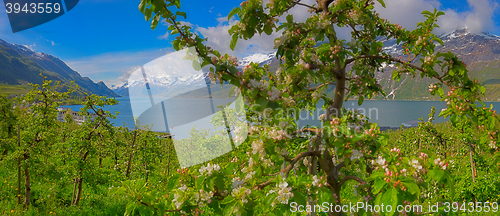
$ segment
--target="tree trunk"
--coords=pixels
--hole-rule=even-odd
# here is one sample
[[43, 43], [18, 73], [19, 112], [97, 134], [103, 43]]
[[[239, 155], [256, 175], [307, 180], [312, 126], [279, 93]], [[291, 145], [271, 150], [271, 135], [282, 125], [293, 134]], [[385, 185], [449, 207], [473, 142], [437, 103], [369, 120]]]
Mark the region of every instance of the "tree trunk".
[[128, 178], [130, 174], [130, 172], [132, 161], [134, 154], [134, 150], [133, 152], [135, 141], [136, 141], [137, 129], [134, 134], [134, 136], [133, 141], [131, 147], [132, 145], [132, 153], [130, 153], [129, 159], [128, 161], [126, 173], [126, 177]]
[[[21, 157], [18, 157], [17, 159], [18, 173], [17, 178], [18, 176], [18, 185], [17, 189], [18, 193], [17, 196], [18, 200], [18, 204], [22, 204], [21, 197], [21, 174], [22, 176], [21, 167]], [[19, 149], [20, 147], [20, 127], [18, 123], [17, 128], [17, 142]]]
[[72, 205], [75, 201], [75, 195], [77, 186], [77, 182], [76, 179], [73, 179], [73, 185], [74, 183], [73, 191], [71, 199], [72, 199], [71, 201]]
[[[309, 159], [308, 168], [308, 172], [306, 172], [310, 175], [314, 175], [313, 176], [317, 174], [317, 157], [315, 156], [311, 156]], [[309, 198], [307, 198], [307, 205], [312, 207], [316, 205], [316, 203], [313, 199]], [[309, 143], [308, 147], [308, 151], [313, 151], [317, 148], [311, 143]], [[312, 216], [316, 216], [316, 212], [314, 211], [313, 211], [308, 215]]]
[[345, 93], [346, 86], [345, 69], [341, 69], [341, 75], [336, 77], [336, 82], [334, 92], [334, 100], [332, 104], [327, 108], [326, 113], [326, 121], [331, 121], [333, 116], [334, 117], [340, 117], [341, 115]]
[[473, 152], [471, 143], [469, 143], [470, 160], [471, 169], [472, 179], [474, 184], [475, 182], [475, 169], [473, 157]]
[[[82, 191], [83, 177], [83, 171], [81, 167], [79, 169], [79, 177], [77, 178], [77, 182], [78, 186], [76, 195], [74, 203], [74, 205], [78, 206], [81, 196]], [[86, 159], [90, 151], [88, 149], [83, 156], [81, 160], [85, 163], [86, 161]]]
[[[30, 176], [28, 167], [28, 163], [27, 165], [26, 163], [24, 171], [25, 177], [25, 204], [24, 204], [26, 208], [28, 208], [30, 204], [30, 194], [31, 190], [30, 181]], [[24, 160], [27, 161], [28, 157], [29, 159], [28, 153], [25, 153], [24, 156]]]
[[77, 179], [77, 183], [78, 187], [74, 203], [75, 206], [78, 206], [79, 204], [79, 203], [81, 196], [82, 191], [83, 177], [82, 179], [81, 177]]

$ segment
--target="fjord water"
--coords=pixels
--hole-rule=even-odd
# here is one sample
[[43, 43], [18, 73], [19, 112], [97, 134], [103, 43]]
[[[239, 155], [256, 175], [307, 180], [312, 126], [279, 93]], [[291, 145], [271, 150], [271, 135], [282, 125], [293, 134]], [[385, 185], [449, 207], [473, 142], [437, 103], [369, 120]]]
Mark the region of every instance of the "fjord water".
[[[369, 117], [371, 122], [375, 122], [380, 126], [384, 126], [399, 127], [404, 122], [416, 120], [422, 118], [426, 121], [432, 106], [436, 108], [435, 120], [436, 123], [447, 121], [445, 119], [437, 117], [442, 108], [446, 108], [446, 103], [437, 101], [404, 101], [382, 100], [365, 100], [361, 106], [357, 106], [357, 101], [352, 101], [344, 102], [345, 108], [349, 110], [355, 109]], [[114, 126], [121, 126], [125, 125], [130, 128], [134, 128], [134, 124], [133, 115], [130, 103], [130, 99], [127, 97], [116, 98], [119, 104], [111, 106], [106, 106], [104, 109], [112, 112], [118, 111], [119, 113], [116, 119], [110, 119]], [[323, 104], [321, 101], [318, 105], [318, 111], [311, 115], [307, 115], [306, 111], [300, 114], [299, 126], [309, 125], [314, 126], [319, 126], [319, 115], [324, 113], [321, 109]], [[176, 98], [178, 104], [189, 103], [189, 106], [197, 107], [196, 101], [199, 101], [200, 107], [205, 106], [203, 100], [211, 100], [208, 99]], [[213, 99], [214, 105], [226, 104], [233, 101], [233, 99]], [[496, 111], [500, 108], [500, 102], [488, 102], [484, 104], [489, 107], [492, 103]], [[74, 105], [70, 106], [64, 106], [70, 108], [74, 111], [78, 111], [83, 105]], [[184, 115], [189, 115], [189, 110], [183, 110], [186, 106], [184, 105], [177, 108], [186, 114]], [[170, 104], [173, 110], [177, 109], [175, 104]], [[146, 98], [145, 103], [150, 99]], [[179, 119], [183, 116], [177, 116]], [[147, 124], [147, 122], [141, 122]]]

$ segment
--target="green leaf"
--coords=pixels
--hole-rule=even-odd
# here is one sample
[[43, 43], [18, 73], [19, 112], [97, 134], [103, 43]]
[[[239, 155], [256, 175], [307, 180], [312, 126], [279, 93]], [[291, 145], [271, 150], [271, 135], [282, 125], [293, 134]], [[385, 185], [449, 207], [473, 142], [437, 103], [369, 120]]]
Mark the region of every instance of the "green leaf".
[[259, 98], [256, 103], [259, 105], [258, 110], [259, 111], [261, 111], [265, 109], [266, 108], [269, 101], [267, 99], [263, 98]]
[[399, 78], [399, 71], [398, 70], [394, 70], [392, 75], [392, 79], [394, 80], [398, 79], [399, 80], [398, 76]]
[[153, 19], [151, 24], [151, 28], [154, 30], [159, 22], [159, 21], [161, 17], [161, 16], [160, 14], [156, 14]]
[[264, 28], [264, 32], [268, 35], [272, 34], [273, 32], [273, 30], [271, 26], [267, 25], [265, 25]]
[[450, 76], [454, 76], [455, 73], [454, 69], [450, 69], [448, 73]]
[[237, 7], [237, 8], [232, 9], [227, 18], [228, 18], [228, 22], [229, 21], [231, 17], [240, 12], [241, 8]]
[[200, 71], [201, 69], [201, 65], [199, 61], [195, 59], [195, 60], [192, 61], [192, 65], [193, 69], [197, 70], [195, 71]]
[[381, 179], [377, 180], [374, 184], [373, 189], [373, 194], [376, 194], [380, 192], [387, 184], [387, 182]]
[[235, 198], [231, 196], [227, 196], [229, 197], [225, 197], [224, 200], [222, 200], [221, 204], [228, 204], [233, 202], [234, 200], [235, 202]]
[[290, 14], [286, 16], [286, 19], [288, 23], [292, 23], [293, 21], [293, 16], [294, 15]]
[[407, 188], [408, 192], [415, 195], [419, 195], [420, 191], [420, 190], [417, 184], [411, 181], [404, 181], [403, 183]]
[[364, 97], [362, 96], [360, 96], [358, 100], [358, 106], [361, 106], [364, 100]]
[[433, 40], [439, 42], [442, 47], [444, 45], [443, 41], [439, 38], [437, 37], [433, 37]]
[[186, 19], [187, 17], [187, 16], [185, 12], [178, 11], [177, 10], [176, 15], [181, 16], [185, 17], [183, 18]]
[[482, 94], [484, 94], [486, 90], [484, 86], [479, 86], [479, 88]]
[[377, 0], [385, 9], [386, 6], [383, 0]]
[[387, 213], [387, 215], [392, 216], [395, 212], [397, 207], [398, 201], [398, 191], [394, 187], [390, 187], [392, 188], [387, 191], [386, 191], [382, 197], [381, 202], [385, 205], [391, 205], [392, 207], [392, 211]]
[[325, 188], [320, 190], [318, 196], [318, 203], [325, 203], [323, 202], [331, 203], [333, 201], [333, 197], [332, 192], [328, 189]]
[[438, 88], [437, 93], [440, 97], [443, 97], [444, 96], [444, 92], [442, 88]]
[[426, 10], [421, 13], [422, 14], [432, 16], [433, 14], [429, 11]]
[[232, 38], [230, 42], [230, 46], [231, 50], [234, 50], [238, 39], [238, 35], [237, 34], [233, 34]]
[[224, 211], [223, 215], [234, 215], [232, 214], [234, 209], [237, 204], [237, 202], [233, 202], [233, 203], [226, 205], [225, 209], [224, 207]]
[[[259, 18], [256, 16], [251, 16], [248, 20], [248, 26], [253, 27], [255, 27], [259, 22]], [[254, 32], [254, 30], [251, 30], [251, 32]], [[250, 29], [246, 30], [249, 31], [250, 31]]]
[[180, 46], [179, 42], [180, 43], [178, 40], [174, 40], [172, 43], [174, 49], [178, 51], [180, 49], [179, 44]]
[[142, 12], [144, 12], [145, 8], [147, 4], [147, 1], [145, 0], [141, 0], [141, 3], [139, 5], [139, 10]]
[[146, 21], [149, 21], [151, 17], [153, 11], [149, 8], [146, 8], [145, 11], [145, 17]]
[[454, 114], [453, 114], [450, 119], [450, 120], [454, 126], [458, 121], [458, 116]]
[[126, 210], [124, 215], [127, 216], [131, 215], [131, 213], [132, 215], [134, 211], [137, 206], [135, 203], [136, 202], [131, 202], [133, 201], [129, 202], [126, 206]]
[[177, 175], [170, 177], [168, 182], [167, 184], [167, 188], [168, 190], [172, 190], [179, 180], [177, 180], [181, 177]]
[[441, 11], [439, 11], [436, 15], [436, 16], [440, 16], [445, 15], [445, 12]]
[[306, 199], [303, 194], [297, 191], [294, 193], [294, 197], [295, 203], [296, 201], [298, 205], [303, 205], [304, 207], [307, 203]]
[[450, 175], [446, 175], [446, 181], [447, 179], [448, 186], [450, 190], [450, 199], [454, 199], [455, 195], [455, 185], [454, 180]]
[[219, 174], [216, 179], [215, 182], [215, 184], [220, 191], [224, 191], [225, 190], [224, 177], [224, 176]]

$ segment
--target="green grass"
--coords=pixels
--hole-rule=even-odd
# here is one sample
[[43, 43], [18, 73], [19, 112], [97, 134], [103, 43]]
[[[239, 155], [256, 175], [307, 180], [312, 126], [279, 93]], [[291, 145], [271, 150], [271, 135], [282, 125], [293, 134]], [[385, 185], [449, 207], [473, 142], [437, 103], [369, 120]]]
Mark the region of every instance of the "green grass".
[[500, 84], [485, 84], [486, 91], [485, 96], [486, 94], [486, 100], [491, 101], [498, 101], [500, 98]]
[[20, 95], [25, 94], [31, 90], [30, 86], [26, 85], [16, 85], [0, 84], [0, 95]]

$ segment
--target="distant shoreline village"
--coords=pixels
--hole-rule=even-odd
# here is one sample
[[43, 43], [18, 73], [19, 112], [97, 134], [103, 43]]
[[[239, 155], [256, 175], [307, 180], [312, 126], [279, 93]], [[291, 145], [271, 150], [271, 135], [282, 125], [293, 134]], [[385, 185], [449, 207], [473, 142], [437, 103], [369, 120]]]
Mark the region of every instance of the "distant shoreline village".
[[[74, 111], [73, 112], [71, 108], [64, 107], [60, 107], [56, 109], [58, 109], [58, 113], [57, 120], [59, 120], [61, 122], [65, 122], [65, 115], [69, 112], [70, 115], [73, 120], [79, 125], [86, 121], [86, 116], [80, 116], [78, 112]], [[92, 120], [97, 116], [95, 113], [89, 113], [91, 117], [91, 121]]]

